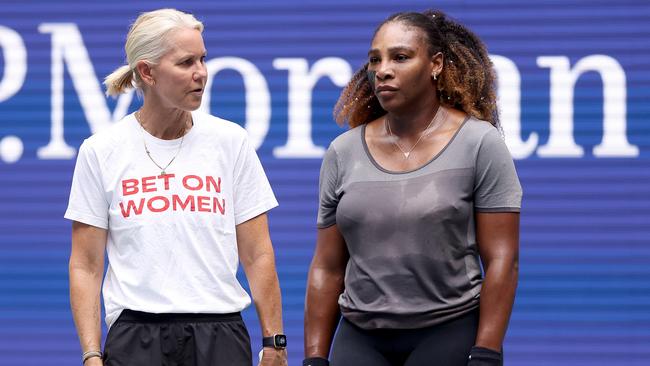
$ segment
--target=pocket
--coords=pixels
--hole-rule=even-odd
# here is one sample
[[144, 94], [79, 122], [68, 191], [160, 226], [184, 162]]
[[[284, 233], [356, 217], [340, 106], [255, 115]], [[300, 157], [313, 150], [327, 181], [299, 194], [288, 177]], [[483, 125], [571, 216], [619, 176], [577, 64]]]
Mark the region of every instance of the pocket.
[[213, 333], [215, 336], [215, 342], [224, 352], [217, 356], [218, 358], [227, 356], [216, 364], [228, 364], [232, 366], [247, 365], [252, 364], [252, 354], [250, 336], [243, 320], [219, 322], [213, 323]]
[[104, 363], [104, 366], [108, 366], [112, 364], [110, 355], [111, 356], [114, 348], [116, 328], [119, 326], [117, 320], [109, 329], [105, 339], [104, 348], [102, 359]]
[[158, 364], [159, 360], [159, 352], [152, 351], [161, 347], [157, 340], [152, 338], [152, 330], [146, 325], [138, 323], [128, 322], [120, 323], [119, 319], [109, 330], [107, 334], [104, 349], [104, 366], [137, 366]]

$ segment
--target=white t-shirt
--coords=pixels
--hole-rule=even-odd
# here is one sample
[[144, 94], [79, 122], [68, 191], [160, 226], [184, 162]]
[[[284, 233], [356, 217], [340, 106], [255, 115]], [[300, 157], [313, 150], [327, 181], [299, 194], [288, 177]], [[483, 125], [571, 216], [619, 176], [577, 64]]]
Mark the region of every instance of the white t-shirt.
[[[159, 313], [226, 313], [240, 311], [250, 304], [250, 298], [236, 279], [238, 257], [235, 226], [275, 207], [277, 203], [257, 155], [248, 140], [246, 131], [237, 124], [199, 112], [193, 112], [193, 126], [183, 139], [180, 149], [181, 139], [161, 140], [141, 129], [132, 113], [109, 128], [90, 137], [80, 147], [74, 174], [66, 218], [108, 230], [107, 249], [109, 263], [103, 286], [106, 322], [110, 328], [123, 309]], [[149, 148], [152, 158], [163, 167], [178, 153], [164, 175], [145, 153], [144, 140]]]

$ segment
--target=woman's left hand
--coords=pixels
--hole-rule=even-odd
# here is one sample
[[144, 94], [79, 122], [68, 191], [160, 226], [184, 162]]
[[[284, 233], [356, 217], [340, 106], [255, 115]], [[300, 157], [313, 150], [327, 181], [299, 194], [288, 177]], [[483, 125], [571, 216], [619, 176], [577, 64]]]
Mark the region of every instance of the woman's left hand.
[[287, 354], [286, 349], [278, 349], [267, 347], [268, 348], [263, 348], [262, 352], [262, 356], [258, 365], [259, 366], [287, 366]]

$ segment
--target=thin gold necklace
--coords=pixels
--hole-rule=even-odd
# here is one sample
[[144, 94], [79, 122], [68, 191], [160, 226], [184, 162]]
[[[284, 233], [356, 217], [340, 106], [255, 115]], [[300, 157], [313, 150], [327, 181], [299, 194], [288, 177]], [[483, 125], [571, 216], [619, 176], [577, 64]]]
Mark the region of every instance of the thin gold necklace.
[[[385, 125], [388, 133], [391, 138], [391, 142], [401, 151], [404, 156], [404, 160], [409, 159], [411, 153], [419, 143], [425, 135], [428, 135], [435, 130], [428, 131], [431, 127], [439, 114], [441, 107], [439, 106], [430, 122], [424, 130], [420, 132], [420, 135], [416, 142], [412, 145], [410, 149], [406, 150], [402, 148], [402, 147], [397, 140], [399, 138], [391, 132], [390, 122], [388, 119], [387, 113], [384, 118]], [[441, 125], [441, 123], [437, 124], [436, 129]]]
[[178, 149], [174, 155], [168, 163], [163, 167], [156, 162], [151, 155], [151, 153], [146, 143], [145, 134], [146, 130], [144, 128], [141, 118], [140, 109], [134, 113], [134, 115], [141, 128], [142, 135], [144, 148], [146, 153], [149, 158], [161, 171], [160, 175], [167, 175], [166, 170], [172, 163], [178, 155], [182, 147], [186, 130], [187, 130], [187, 122], [185, 122], [185, 126], [180, 132], [179, 130], [179, 135], [181, 135], [181, 140]]

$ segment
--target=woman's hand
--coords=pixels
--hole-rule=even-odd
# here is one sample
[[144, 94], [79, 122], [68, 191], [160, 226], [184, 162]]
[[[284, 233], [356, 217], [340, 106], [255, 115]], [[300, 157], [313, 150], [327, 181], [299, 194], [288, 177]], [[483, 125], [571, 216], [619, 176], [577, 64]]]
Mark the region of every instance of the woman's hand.
[[101, 358], [99, 357], [93, 357], [88, 359], [87, 359], [83, 366], [103, 366], [103, 362]]
[[503, 361], [502, 355], [500, 352], [487, 348], [474, 346], [471, 350], [467, 366], [503, 366]]
[[278, 349], [266, 347], [262, 351], [262, 356], [258, 365], [261, 366], [287, 366], [288, 362], [287, 361], [287, 354], [286, 349]]

